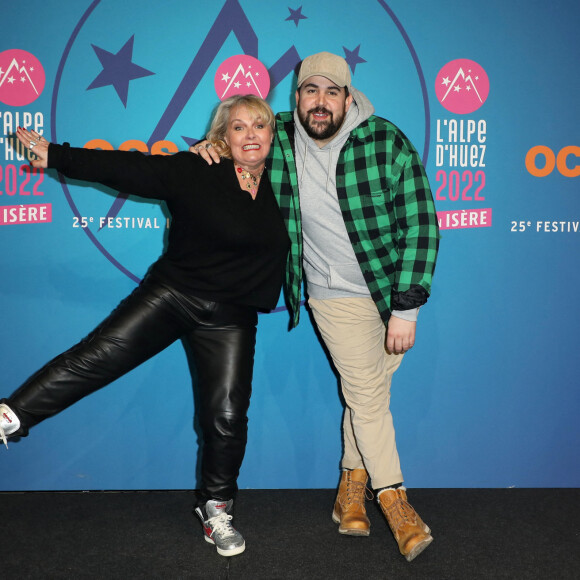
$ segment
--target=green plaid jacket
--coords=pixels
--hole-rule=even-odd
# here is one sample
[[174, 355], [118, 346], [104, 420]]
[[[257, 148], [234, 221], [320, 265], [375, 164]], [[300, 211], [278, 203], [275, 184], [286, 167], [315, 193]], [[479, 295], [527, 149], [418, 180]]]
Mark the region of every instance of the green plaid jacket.
[[[373, 115], [352, 131], [340, 154], [337, 165], [336, 182], [338, 199], [349, 237], [365, 280], [383, 321], [387, 324], [393, 309], [404, 310], [423, 305], [429, 296], [439, 243], [439, 233], [436, 213], [428, 181], [418, 153], [403, 133], [389, 121]], [[288, 259], [285, 288], [286, 299], [291, 312], [292, 326], [298, 325], [303, 275], [302, 260], [303, 245], [300, 207], [294, 151], [294, 124], [292, 112], [277, 114], [277, 131], [268, 162], [269, 176], [291, 239], [291, 248]]]

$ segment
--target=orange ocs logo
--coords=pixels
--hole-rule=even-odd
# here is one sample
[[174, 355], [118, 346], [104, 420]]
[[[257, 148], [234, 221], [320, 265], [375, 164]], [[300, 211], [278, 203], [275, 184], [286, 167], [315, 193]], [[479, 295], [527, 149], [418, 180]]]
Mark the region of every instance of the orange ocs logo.
[[566, 146], [557, 152], [553, 151], [550, 147], [539, 145], [530, 149], [527, 154], [525, 160], [526, 168], [530, 174], [536, 177], [544, 177], [550, 175], [556, 167], [560, 174], [566, 177], [576, 177], [580, 176], [580, 147], [578, 146]]

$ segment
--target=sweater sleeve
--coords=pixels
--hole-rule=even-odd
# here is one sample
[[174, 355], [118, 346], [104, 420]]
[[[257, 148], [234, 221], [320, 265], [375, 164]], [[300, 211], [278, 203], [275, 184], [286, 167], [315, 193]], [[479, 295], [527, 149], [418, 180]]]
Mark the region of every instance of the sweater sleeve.
[[121, 151], [93, 150], [81, 148], [74, 148], [66, 143], [62, 145], [50, 144], [48, 154], [48, 167], [57, 169], [61, 173], [70, 178], [99, 183], [123, 192], [147, 198], [162, 199], [167, 199], [171, 197], [170, 177], [172, 170], [176, 172], [177, 156], [148, 155], [134, 151]]

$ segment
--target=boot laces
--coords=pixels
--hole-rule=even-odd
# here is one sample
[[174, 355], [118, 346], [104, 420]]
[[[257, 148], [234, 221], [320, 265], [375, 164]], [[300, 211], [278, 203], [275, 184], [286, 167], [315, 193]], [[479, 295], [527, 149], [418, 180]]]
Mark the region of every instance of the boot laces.
[[346, 494], [345, 493], [344, 505], [347, 506], [357, 503], [358, 504], [364, 505], [366, 495], [368, 490], [363, 482], [352, 481], [349, 476], [347, 481]]
[[224, 512], [218, 515], [211, 518], [208, 521], [212, 529], [211, 536], [216, 534], [223, 538], [233, 536], [235, 532], [231, 523], [232, 518], [234, 517]]
[[415, 515], [416, 515], [414, 508], [406, 501], [400, 498], [397, 498], [388, 509], [389, 516], [392, 521], [393, 526], [397, 529], [409, 522], [414, 523], [416, 519]]

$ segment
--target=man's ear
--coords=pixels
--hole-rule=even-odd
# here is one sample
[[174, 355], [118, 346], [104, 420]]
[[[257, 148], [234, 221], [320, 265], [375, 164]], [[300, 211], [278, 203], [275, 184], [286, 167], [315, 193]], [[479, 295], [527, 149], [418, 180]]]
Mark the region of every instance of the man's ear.
[[352, 102], [353, 102], [353, 98], [351, 94], [349, 94], [345, 101], [345, 113], [348, 112], [349, 109]]

